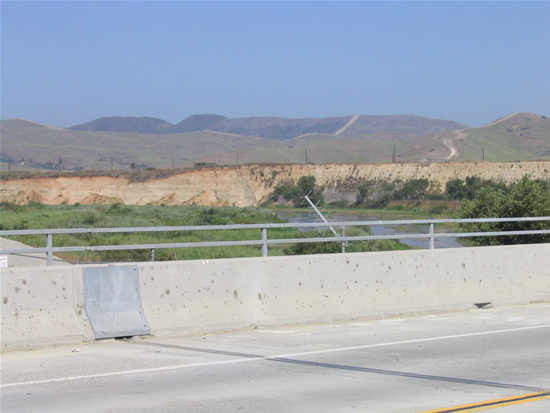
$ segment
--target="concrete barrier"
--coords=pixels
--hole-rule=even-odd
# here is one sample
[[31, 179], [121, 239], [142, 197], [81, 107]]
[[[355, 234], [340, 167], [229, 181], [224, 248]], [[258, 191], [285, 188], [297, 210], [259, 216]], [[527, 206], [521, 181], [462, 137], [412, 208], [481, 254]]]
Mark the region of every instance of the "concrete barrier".
[[[153, 335], [172, 335], [244, 328], [256, 325], [269, 325], [324, 321], [436, 311], [452, 311], [474, 308], [474, 303], [492, 302], [494, 306], [520, 304], [536, 301], [550, 301], [550, 244], [534, 245], [320, 255], [303, 256], [144, 263], [137, 263], [143, 309]], [[92, 340], [94, 335], [84, 312], [82, 283], [82, 267], [40, 267], [2, 270], [2, 349], [29, 347], [69, 341]]]
[[84, 308], [82, 276], [82, 268], [71, 266], [33, 266], [2, 269], [1, 274], [1, 333], [2, 349], [12, 349], [68, 343], [76, 343], [93, 339], [93, 333]]
[[450, 311], [474, 308], [474, 303], [491, 302], [495, 305], [508, 305], [550, 300], [550, 244], [539, 245], [384, 252], [242, 259], [156, 263], [140, 264], [140, 272], [142, 302], [153, 334], [175, 334], [247, 327], [251, 326], [310, 322], [433, 311]]

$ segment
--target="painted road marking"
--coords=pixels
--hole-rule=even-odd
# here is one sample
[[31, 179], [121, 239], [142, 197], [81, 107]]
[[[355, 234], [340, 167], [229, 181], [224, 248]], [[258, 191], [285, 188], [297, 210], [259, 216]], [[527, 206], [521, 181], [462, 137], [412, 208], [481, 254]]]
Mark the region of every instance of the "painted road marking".
[[293, 334], [297, 332], [296, 330], [276, 330], [264, 329], [260, 329], [256, 331], [262, 333], [281, 334]]
[[75, 381], [89, 379], [114, 377], [128, 375], [146, 373], [167, 371], [187, 368], [209, 366], [216, 365], [233, 364], [247, 362], [258, 359], [245, 358], [240, 359], [198, 363], [150, 368], [145, 369], [127, 370], [107, 373], [103, 373], [87, 375], [66, 377], [15, 383], [1, 384], [0, 388], [17, 387], [21, 386], [36, 385]]
[[[512, 332], [529, 330], [550, 327], [549, 324], [502, 330], [497, 330], [484, 332], [445, 336], [374, 344], [358, 346], [337, 348], [270, 356], [266, 357], [261, 355], [227, 352], [208, 349], [199, 349], [204, 352], [215, 353], [241, 357], [235, 360], [230, 360], [188, 364], [143, 369], [122, 371], [80, 376], [65, 377], [33, 381], [0, 384], [0, 388], [34, 385], [71, 381], [94, 378], [99, 378], [164, 371], [194, 367], [218, 365], [247, 362], [260, 360], [285, 359], [292, 357], [303, 356], [372, 348], [391, 346], [415, 343], [460, 338]], [[198, 348], [164, 344], [142, 342], [137, 344], [160, 346], [175, 348], [179, 348], [183, 350], [198, 351]], [[510, 385], [502, 385], [517, 388], [521, 388], [535, 390], [542, 390], [527, 387]], [[411, 373], [402, 373], [403, 376]], [[478, 382], [480, 384], [490, 382]]]
[[550, 399], [550, 393], [534, 393], [504, 398], [458, 406], [444, 409], [438, 409], [421, 412], [419, 413], [449, 413], [470, 412], [479, 411], [527, 403], [546, 399]]
[[392, 346], [425, 342], [437, 341], [450, 339], [463, 338], [495, 334], [505, 333], [529, 330], [541, 328], [549, 328], [550, 324], [546, 324], [542, 325], [539, 325], [502, 330], [498, 330], [474, 333], [435, 337], [391, 342], [364, 345], [321, 350], [286, 354], [277, 356], [283, 358], [312, 355], [319, 354], [325, 354], [329, 353], [356, 350]]

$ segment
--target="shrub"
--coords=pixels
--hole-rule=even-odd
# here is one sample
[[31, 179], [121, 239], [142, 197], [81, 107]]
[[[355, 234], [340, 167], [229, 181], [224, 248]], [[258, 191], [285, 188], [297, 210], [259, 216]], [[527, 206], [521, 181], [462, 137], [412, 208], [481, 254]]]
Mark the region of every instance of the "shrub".
[[303, 202], [306, 195], [308, 195], [311, 200], [314, 204], [322, 203], [323, 199], [321, 189], [316, 186], [316, 180], [314, 176], [302, 176], [296, 185], [290, 184], [281, 185], [276, 187], [275, 188], [270, 198], [271, 198], [272, 202], [276, 202], [281, 197], [288, 201], [292, 201], [295, 206], [300, 207], [309, 207], [308, 202]]
[[[285, 255], [325, 254], [336, 253], [341, 253], [342, 249], [342, 244], [336, 241], [336, 239], [331, 233], [324, 236], [331, 240], [326, 242], [306, 243], [301, 243], [293, 244], [284, 250]], [[399, 242], [391, 240], [369, 240], [367, 241], [355, 241], [349, 242], [346, 248], [346, 252], [358, 252], [379, 251], [399, 249], [402, 245]], [[373, 235], [369, 226], [350, 227], [346, 232], [346, 236], [358, 236]], [[298, 234], [297, 238], [319, 238], [324, 237], [320, 231], [307, 231]]]
[[355, 204], [359, 206], [360, 205], [362, 205], [367, 199], [369, 192], [368, 184], [364, 183], [358, 187], [358, 192], [356, 196], [356, 200]]
[[430, 213], [438, 215], [440, 215], [442, 214], [448, 209], [446, 205], [442, 204], [440, 204], [430, 209]]
[[429, 180], [422, 178], [424, 179], [414, 179], [409, 181], [403, 186], [402, 190], [406, 197], [414, 199], [419, 199], [423, 197], [429, 185]]
[[380, 209], [387, 207], [392, 200], [393, 198], [391, 194], [387, 193], [382, 193], [380, 196], [371, 201], [367, 204], [367, 207], [371, 208]]
[[[550, 193], [543, 182], [532, 180], [525, 175], [520, 182], [511, 186], [510, 191], [507, 193], [498, 188], [488, 187], [481, 188], [477, 193], [476, 197], [471, 201], [463, 201], [459, 210], [459, 218], [482, 218], [537, 217], [550, 216]], [[481, 232], [533, 230], [550, 229], [550, 221], [528, 221], [526, 222], [464, 223], [459, 225], [460, 230], [464, 232]], [[464, 240], [467, 245], [475, 245], [479, 246], [550, 242], [550, 234], [540, 234], [538, 235], [512, 235], [477, 237]]]
[[482, 180], [478, 177], [468, 176], [465, 181], [461, 179], [457, 179], [449, 180], [446, 185], [446, 193], [449, 199], [454, 200], [460, 200], [464, 199], [473, 200], [476, 196], [479, 190], [486, 187], [497, 189], [505, 193], [509, 191], [504, 183], [491, 180]]

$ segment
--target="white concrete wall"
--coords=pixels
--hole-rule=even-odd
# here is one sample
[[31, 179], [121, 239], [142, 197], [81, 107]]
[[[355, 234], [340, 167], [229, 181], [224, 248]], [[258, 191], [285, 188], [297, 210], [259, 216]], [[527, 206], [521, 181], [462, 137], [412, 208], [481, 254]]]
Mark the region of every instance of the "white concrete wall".
[[491, 302], [495, 305], [510, 305], [550, 299], [550, 244], [545, 245], [427, 250], [283, 257], [140, 264], [140, 272], [142, 303], [153, 334], [171, 334], [246, 327], [260, 325], [314, 322], [361, 317], [474, 308], [474, 303]]
[[68, 343], [76, 343], [93, 339], [93, 333], [85, 311], [82, 275], [82, 268], [71, 266], [33, 266], [2, 269], [1, 274], [1, 332], [2, 350], [9, 348], [23, 348]]
[[[550, 244], [539, 245], [404, 251], [325, 255], [145, 263], [138, 264], [143, 308], [153, 335], [163, 335], [243, 328], [252, 326], [312, 322], [433, 311], [449, 311], [473, 308], [477, 302], [492, 302], [495, 306], [527, 303], [535, 301], [550, 301]], [[36, 267], [2, 270], [2, 349], [44, 345], [59, 342], [88, 340], [94, 337], [83, 308], [82, 267]]]

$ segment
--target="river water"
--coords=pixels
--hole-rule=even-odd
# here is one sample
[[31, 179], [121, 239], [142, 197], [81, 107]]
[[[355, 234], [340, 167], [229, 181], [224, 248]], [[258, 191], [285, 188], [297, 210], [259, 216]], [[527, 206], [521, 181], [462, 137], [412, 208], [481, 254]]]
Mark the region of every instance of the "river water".
[[[428, 224], [405, 224], [401, 225], [369, 225], [374, 235], [380, 235], [420, 233], [429, 233], [429, 228]], [[290, 223], [317, 223], [322, 221], [314, 211], [310, 210], [302, 212], [300, 211], [285, 211], [277, 210], [276, 213], [283, 219]], [[337, 222], [394, 220], [386, 218], [382, 218], [375, 216], [358, 215], [351, 213], [338, 212], [329, 214], [326, 218], [329, 223]], [[435, 248], [451, 248], [464, 247], [455, 238], [435, 238]], [[400, 241], [404, 244], [417, 248], [429, 248], [429, 239], [406, 239]], [[435, 230], [436, 234], [438, 233], [455, 232], [452, 227], [441, 225], [436, 225]], [[305, 225], [297, 228], [301, 231], [306, 231], [318, 229], [320, 228], [308, 227]]]

